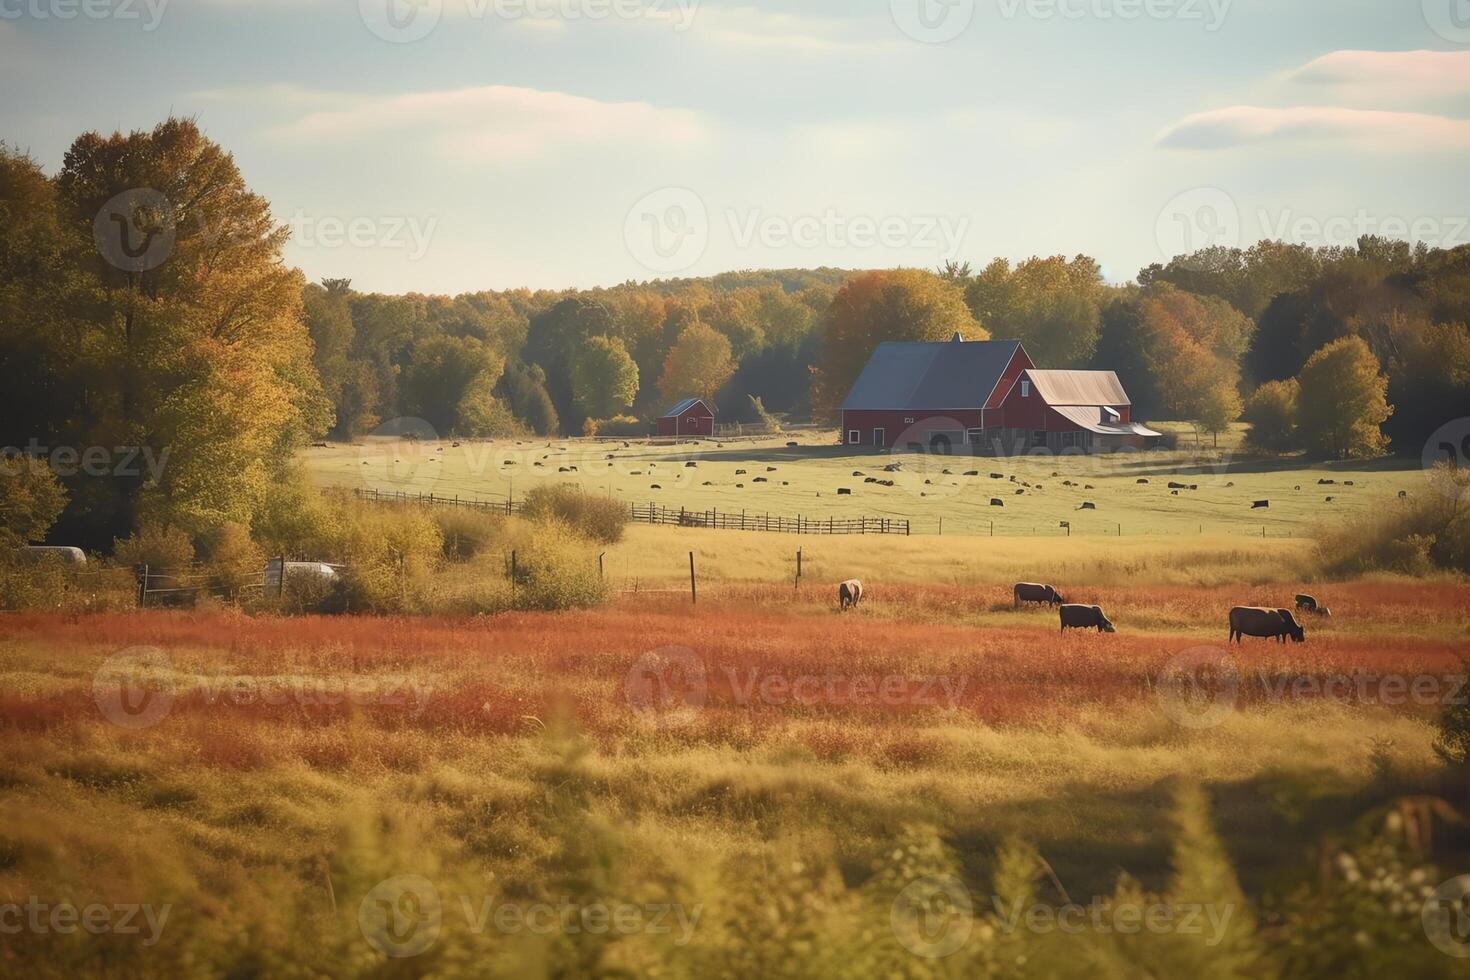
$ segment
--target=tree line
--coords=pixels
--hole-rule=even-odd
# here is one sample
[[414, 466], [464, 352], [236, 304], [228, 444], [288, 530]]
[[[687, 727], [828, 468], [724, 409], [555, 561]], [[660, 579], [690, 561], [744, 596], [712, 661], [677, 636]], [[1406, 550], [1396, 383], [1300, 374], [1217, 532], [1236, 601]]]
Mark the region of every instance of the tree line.
[[[1134, 400], [1135, 417], [1192, 420], [1205, 432], [1220, 432], [1243, 414], [1261, 448], [1345, 456], [1418, 451], [1426, 435], [1470, 400], [1470, 247], [1442, 250], [1368, 237], [1346, 250], [1262, 242], [1249, 248], [1211, 248], [1142, 269], [1134, 283], [1110, 286], [1089, 256], [996, 260], [979, 270], [951, 262], [939, 270], [763, 270], [581, 290], [503, 290], [447, 296], [363, 294], [344, 278], [310, 284], [281, 258], [287, 232], [246, 184], [232, 157], [188, 120], [170, 119], [150, 131], [78, 137], [52, 176], [23, 154], [0, 143], [0, 445], [47, 458], [68, 502], [52, 537], [96, 546], [146, 523], [205, 531], [289, 520], [295, 455], [310, 439], [361, 436], [396, 418], [421, 417], [443, 435], [641, 434], [666, 405], [692, 394], [715, 401], [722, 420], [829, 419], [874, 348], [884, 340], [1005, 339], [1021, 339], [1039, 367], [1115, 369]], [[31, 475], [11, 481], [19, 513], [46, 513], [53, 503]], [[72, 457], [101, 448], [105, 480]], [[113, 454], [130, 454], [168, 465], [122, 468]]]

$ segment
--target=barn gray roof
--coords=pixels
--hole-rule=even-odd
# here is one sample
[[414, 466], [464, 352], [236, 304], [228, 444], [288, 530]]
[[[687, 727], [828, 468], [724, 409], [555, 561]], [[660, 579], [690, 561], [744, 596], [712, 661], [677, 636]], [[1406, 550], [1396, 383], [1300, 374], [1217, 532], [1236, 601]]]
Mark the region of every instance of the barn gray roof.
[[661, 417], [666, 418], [673, 418], [681, 415], [694, 405], [703, 401], [701, 398], [693, 397], [695, 398], [687, 398], [679, 402], [667, 410]]
[[1020, 346], [1019, 341], [962, 341], [957, 338], [946, 342], [885, 342], [878, 345], [840, 407], [844, 410], [897, 410], [976, 409], [982, 407]]

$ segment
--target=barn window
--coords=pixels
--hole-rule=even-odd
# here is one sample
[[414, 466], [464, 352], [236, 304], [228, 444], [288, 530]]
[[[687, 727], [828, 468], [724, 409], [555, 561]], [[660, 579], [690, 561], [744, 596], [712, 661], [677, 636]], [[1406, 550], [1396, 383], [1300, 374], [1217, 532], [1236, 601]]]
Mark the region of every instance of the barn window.
[[911, 424], [915, 423], [915, 417], [904, 417], [904, 424]]
[[1030, 387], [1029, 380], [1023, 379], [1020, 381], [1021, 397], [1029, 397]]
[[860, 430], [849, 430], [848, 435], [848, 443], [856, 445], [860, 443]]

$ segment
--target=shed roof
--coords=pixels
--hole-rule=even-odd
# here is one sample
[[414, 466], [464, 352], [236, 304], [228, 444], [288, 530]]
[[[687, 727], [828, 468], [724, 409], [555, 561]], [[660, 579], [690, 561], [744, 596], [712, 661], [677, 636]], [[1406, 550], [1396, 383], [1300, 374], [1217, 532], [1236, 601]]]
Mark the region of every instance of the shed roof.
[[1030, 369], [1027, 374], [1038, 394], [1049, 406], [1101, 406], [1132, 405], [1115, 373], [1111, 371], [1063, 370], [1042, 370]]
[[1061, 406], [1051, 405], [1055, 411], [1084, 430], [1102, 434], [1125, 435], [1158, 436], [1161, 434], [1138, 423], [1118, 423], [1102, 422], [1097, 406]]
[[682, 415], [696, 404], [704, 404], [707, 412], [708, 410], [712, 416], [714, 414], [704, 402], [702, 398], [694, 398], [687, 398], [670, 407], [661, 417], [664, 418], [674, 418]]
[[1021, 346], [1018, 341], [963, 341], [957, 336], [946, 342], [883, 342], [875, 349], [840, 407], [844, 410], [894, 410], [977, 409], [983, 406], [1012, 358]]

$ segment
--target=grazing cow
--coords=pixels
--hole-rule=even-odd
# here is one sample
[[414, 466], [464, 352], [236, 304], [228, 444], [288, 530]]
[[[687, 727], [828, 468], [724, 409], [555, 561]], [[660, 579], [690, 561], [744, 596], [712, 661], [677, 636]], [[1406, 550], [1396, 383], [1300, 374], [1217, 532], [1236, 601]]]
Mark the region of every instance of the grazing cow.
[[1252, 502], [1252, 509], [1269, 508], [1269, 500], [1260, 500]]
[[1014, 606], [1019, 607], [1022, 602], [1031, 602], [1060, 605], [1066, 601], [1051, 585], [1034, 583], [1018, 583], [1013, 586]]
[[1079, 509], [1083, 509], [1096, 510], [1096, 505], [1092, 502], [1085, 501], [1081, 503], [1081, 504]]
[[1099, 633], [1115, 633], [1114, 624], [1108, 620], [1100, 606], [1077, 604], [1064, 604], [1059, 607], [1060, 631], [1063, 635], [1067, 628], [1096, 628]]
[[850, 495], [852, 491], [850, 488], [838, 488], [836, 491], [838, 495]]
[[1295, 643], [1304, 641], [1304, 630], [1297, 622], [1290, 610], [1255, 607], [1233, 607], [1229, 613], [1230, 640], [1238, 642], [1246, 635], [1265, 638], [1275, 637], [1282, 644], [1289, 635]]
[[1308, 594], [1297, 594], [1295, 597], [1296, 610], [1316, 611], [1318, 605], [1315, 597]]
[[839, 585], [838, 591], [840, 610], [844, 611], [859, 604], [862, 597], [863, 587], [861, 581], [854, 579], [845, 581]]
[[1004, 507], [1004, 501], [999, 498], [991, 498], [990, 505], [996, 507]]

